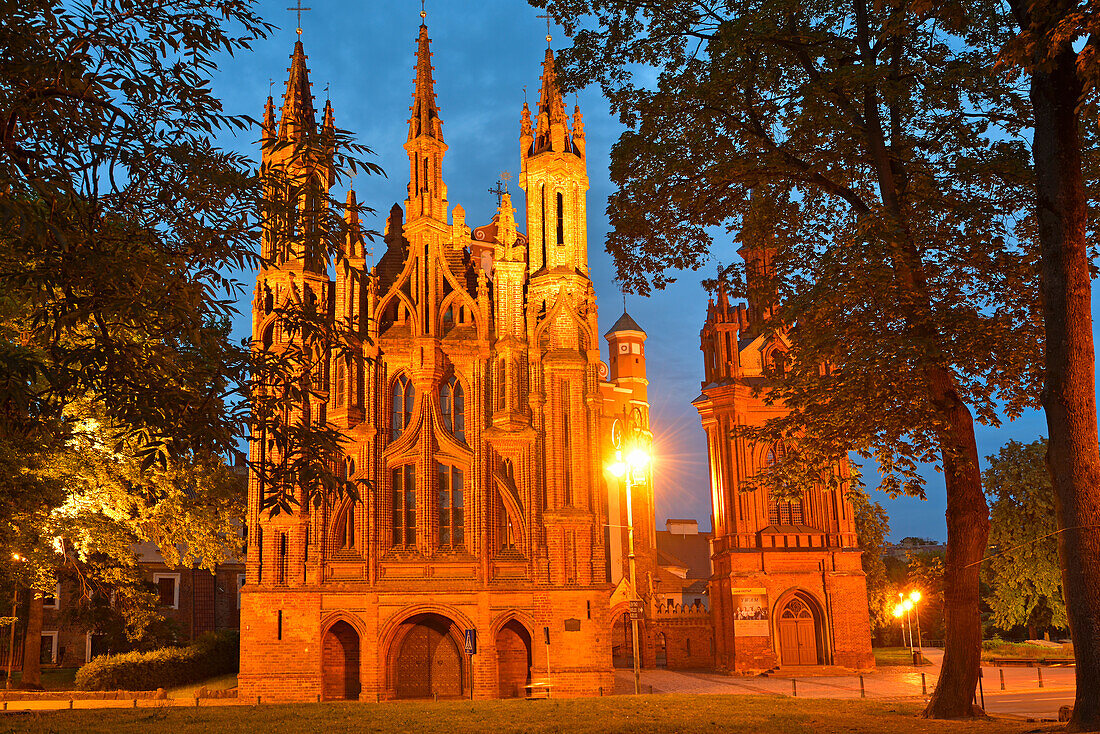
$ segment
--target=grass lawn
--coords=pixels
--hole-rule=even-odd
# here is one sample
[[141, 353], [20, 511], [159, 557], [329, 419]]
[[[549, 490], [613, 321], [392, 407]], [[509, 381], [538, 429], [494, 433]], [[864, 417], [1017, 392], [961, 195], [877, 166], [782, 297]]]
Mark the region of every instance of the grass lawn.
[[788, 698], [784, 697], [662, 695], [637, 697], [627, 696], [547, 701], [543, 700], [351, 703], [212, 707], [206, 708], [112, 709], [24, 714], [0, 714], [0, 732], [50, 732], [73, 731], [110, 734], [169, 732], [173, 734], [221, 732], [369, 732], [378, 734], [417, 731], [451, 734], [474, 732], [580, 732], [584, 733], [709, 732], [797, 734], [922, 734], [986, 732], [1008, 734], [1037, 731], [1036, 725], [1018, 721], [938, 722], [918, 719], [919, 704]]
[[237, 674], [227, 674], [196, 683], [170, 689], [166, 692], [170, 698], [193, 698], [196, 691], [205, 686], [209, 690], [218, 690], [234, 688], [237, 686]]
[[913, 666], [913, 657], [908, 647], [876, 647], [872, 649], [875, 660], [876, 666]]
[[[48, 668], [41, 671], [42, 687], [47, 690], [72, 690], [77, 668]], [[16, 671], [12, 674], [13, 686], [17, 688], [21, 682], [22, 672]], [[5, 675], [0, 674], [0, 686], [2, 686]]]
[[988, 660], [995, 657], [1000, 658], [1053, 659], [1061, 659], [1065, 658], [1072, 659], [1074, 654], [1072, 645], [1066, 645], [1059, 647], [1055, 647], [1023, 643], [1001, 642], [986, 641], [983, 645], [982, 658]]

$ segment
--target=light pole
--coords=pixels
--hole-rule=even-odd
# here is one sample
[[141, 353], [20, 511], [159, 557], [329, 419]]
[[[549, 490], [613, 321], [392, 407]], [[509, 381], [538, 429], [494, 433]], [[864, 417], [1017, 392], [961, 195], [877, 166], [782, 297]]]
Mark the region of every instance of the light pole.
[[[632, 651], [635, 694], [640, 694], [639, 626], [638, 622], [642, 605], [637, 584], [636, 563], [632, 506], [632, 488], [645, 482], [645, 469], [649, 463], [651, 457], [636, 444], [623, 459], [621, 431], [613, 431], [613, 441], [615, 445], [615, 461], [608, 466], [608, 470], [613, 476], [624, 479], [626, 496], [628, 568], [631, 590], [630, 610], [632, 639]], [[631, 430], [632, 443], [637, 431]]]
[[918, 636], [917, 649], [920, 656], [919, 663], [923, 665], [923, 649], [922, 638], [920, 629], [919, 614], [919, 607], [917, 606], [920, 601], [922, 596], [919, 590], [914, 590], [909, 594], [909, 599], [914, 606], [914, 617], [916, 618], [917, 626], [917, 634]]

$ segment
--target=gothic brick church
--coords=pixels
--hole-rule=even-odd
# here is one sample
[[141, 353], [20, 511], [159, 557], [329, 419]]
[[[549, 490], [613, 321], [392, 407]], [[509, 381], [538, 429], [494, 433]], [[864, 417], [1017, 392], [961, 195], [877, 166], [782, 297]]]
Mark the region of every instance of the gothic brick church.
[[[588, 184], [584, 125], [579, 108], [567, 115], [550, 50], [545, 53], [537, 109], [521, 108], [518, 183], [525, 193], [521, 229], [507, 192], [491, 222], [471, 227], [460, 204], [450, 204], [442, 166], [447, 147], [435, 93], [428, 30], [421, 24], [406, 148], [409, 161], [406, 199], [389, 210], [380, 258], [371, 266], [361, 236], [347, 239], [344, 265], [335, 268], [306, 252], [309, 232], [270, 227], [262, 239], [267, 266], [259, 271], [253, 303], [253, 343], [275, 351], [282, 346], [277, 307], [291, 299], [327, 305], [329, 317], [356, 330], [358, 347], [330, 356], [323, 375], [314, 375], [325, 403], [321, 413], [345, 435], [345, 474], [371, 487], [357, 499], [271, 515], [261, 509], [264, 492], [256, 475], [249, 482], [247, 581], [242, 591], [240, 694], [285, 700], [519, 696], [549, 687], [554, 696], [603, 694], [613, 690], [612, 649], [628, 631], [626, 569], [627, 483], [607, 470], [624, 436], [644, 449], [651, 443], [644, 330], [624, 312], [606, 334], [610, 359], [601, 362], [595, 291], [589, 276], [586, 210]], [[715, 537], [711, 608], [676, 604], [659, 593], [662, 557], [657, 551], [652, 473], [630, 479], [638, 565], [638, 590], [645, 602], [640, 659], [645, 664], [717, 665], [732, 670], [805, 663], [868, 666], [870, 655], [864, 592], [850, 509], [840, 498], [809, 493], [800, 515], [788, 506], [771, 523], [766, 500], [737, 494], [737, 479], [763, 459], [722, 434], [730, 422], [765, 413], [736, 381], [759, 370], [760, 344], [739, 339], [752, 315], [719, 299], [704, 331], [708, 383], [697, 403], [710, 441]], [[295, 44], [281, 112], [268, 97], [262, 165], [333, 186], [323, 142], [335, 119], [330, 103], [317, 120], [302, 40]], [[251, 444], [251, 462], [272, 461], [262, 436]], [[280, 141], [319, 146], [315, 155], [292, 156]], [[348, 220], [355, 233], [354, 193], [348, 192]], [[792, 635], [797, 653], [791, 658], [783, 641]]]
[[[252, 308], [255, 343], [277, 350], [280, 340], [274, 306], [292, 297], [330, 304], [331, 315], [361, 330], [357, 354], [333, 356], [323, 378], [327, 418], [345, 434], [347, 474], [372, 486], [358, 501], [276, 515], [261, 512], [262, 491], [255, 476], [250, 483], [248, 578], [242, 597], [241, 695], [295, 699], [521, 696], [530, 682], [551, 686], [554, 695], [596, 695], [611, 688], [606, 465], [612, 415], [646, 399], [641, 337], [631, 319], [607, 336], [618, 350], [609, 367], [601, 362], [594, 288], [588, 274], [585, 133], [580, 110], [567, 116], [550, 49], [545, 55], [537, 110], [522, 107], [519, 186], [527, 193], [521, 233], [507, 192], [492, 222], [470, 229], [460, 205], [450, 205], [442, 167], [447, 145], [434, 89], [428, 30], [420, 25], [408, 139], [409, 177], [406, 200], [389, 213], [381, 258], [368, 267], [362, 240], [348, 242], [348, 264], [331, 277], [328, 264], [303, 256], [301, 245], [269, 230], [264, 237], [265, 254], [277, 263], [260, 271]], [[280, 119], [269, 97], [264, 139], [320, 140], [301, 40], [295, 46]], [[303, 165], [287, 163], [286, 146], [264, 145], [264, 166]], [[324, 176], [323, 150], [314, 168], [286, 173]], [[653, 517], [652, 501], [642, 496], [636, 514]], [[465, 653], [468, 630], [476, 631], [476, 654]], [[326, 103], [320, 129], [333, 124], [333, 109]], [[262, 461], [260, 441], [255, 441], [251, 460]]]

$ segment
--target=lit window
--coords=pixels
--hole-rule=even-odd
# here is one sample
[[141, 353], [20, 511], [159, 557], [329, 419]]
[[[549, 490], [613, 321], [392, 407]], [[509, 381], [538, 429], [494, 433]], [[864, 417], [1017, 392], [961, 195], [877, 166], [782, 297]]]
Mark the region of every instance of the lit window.
[[438, 464], [439, 486], [439, 524], [440, 538], [439, 542], [441, 546], [462, 546], [464, 542], [464, 516], [463, 473], [460, 468], [446, 465]]
[[403, 373], [394, 381], [392, 393], [392, 440], [399, 438], [403, 430], [408, 427], [412, 420], [412, 410], [415, 397], [415, 389], [412, 383]]
[[415, 546], [415, 531], [416, 527], [415, 516], [416, 493], [415, 480], [415, 468], [413, 464], [407, 464], [393, 469], [391, 474], [393, 486], [392, 490], [393, 508], [393, 546]]
[[452, 432], [459, 441], [465, 441], [464, 430], [464, 393], [461, 383], [453, 377], [441, 385], [440, 394], [441, 410], [444, 424], [448, 430]]

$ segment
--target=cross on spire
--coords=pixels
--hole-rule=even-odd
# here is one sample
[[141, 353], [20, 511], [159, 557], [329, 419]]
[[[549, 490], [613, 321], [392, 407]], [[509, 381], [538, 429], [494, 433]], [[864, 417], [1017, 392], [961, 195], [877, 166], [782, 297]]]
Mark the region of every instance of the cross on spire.
[[311, 8], [301, 6], [302, 0], [296, 0], [296, 6], [287, 8], [287, 10], [297, 11], [297, 26], [296, 31], [300, 38], [302, 31], [301, 15], [303, 11], [311, 11]]
[[496, 195], [497, 199], [497, 208], [501, 206], [503, 194], [507, 193], [507, 187], [503, 184], [501, 180], [498, 180], [494, 186], [488, 189], [488, 193]]
[[540, 15], [536, 16], [537, 17], [546, 20], [547, 30], [546, 40], [549, 48], [552, 40], [550, 25], [551, 21], [551, 17], [548, 13]]

